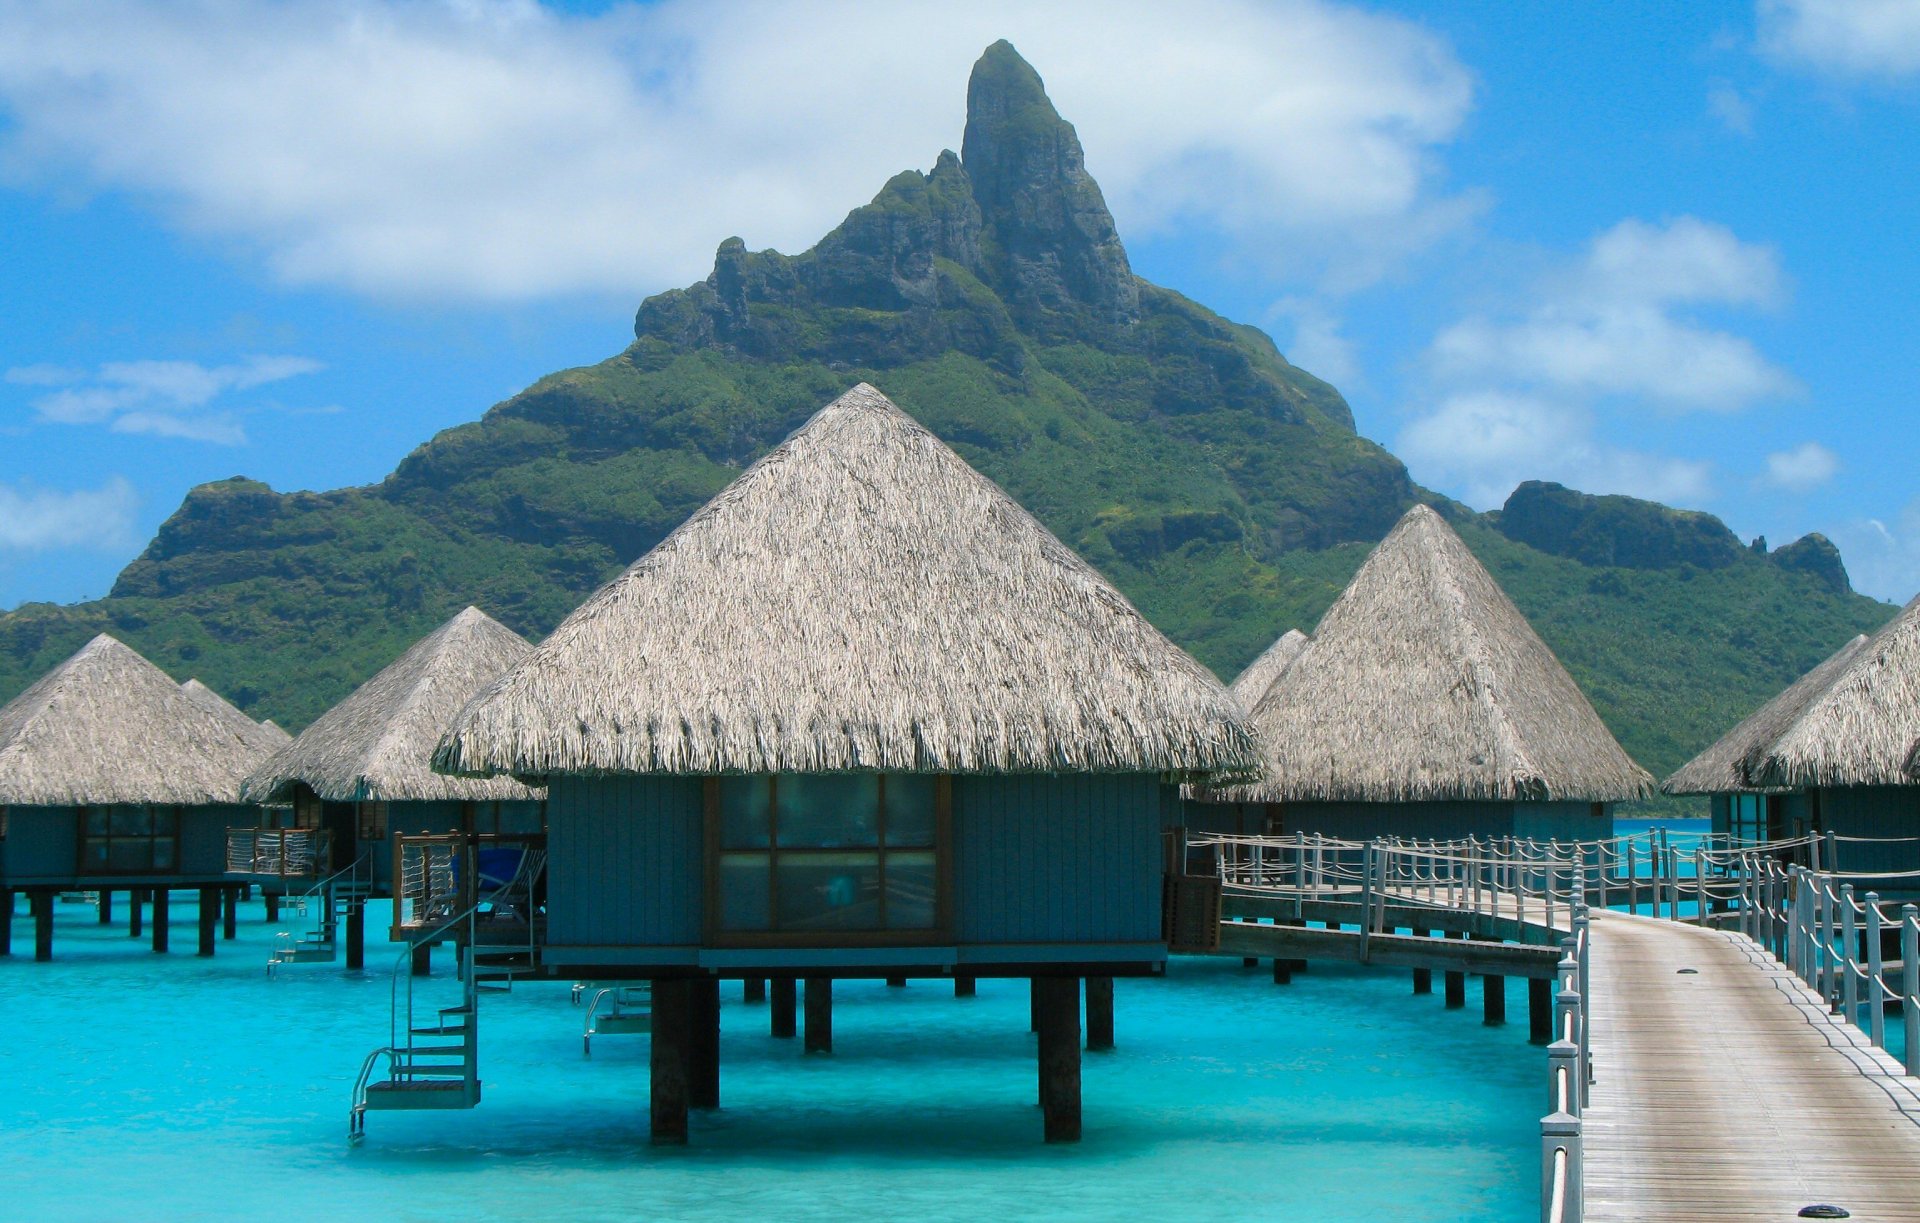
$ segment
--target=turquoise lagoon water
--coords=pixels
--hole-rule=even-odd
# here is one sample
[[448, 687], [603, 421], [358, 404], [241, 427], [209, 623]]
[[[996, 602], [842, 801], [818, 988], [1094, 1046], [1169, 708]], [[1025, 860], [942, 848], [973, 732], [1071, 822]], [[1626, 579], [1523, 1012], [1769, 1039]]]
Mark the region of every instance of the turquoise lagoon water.
[[[978, 998], [956, 1000], [942, 983], [836, 985], [835, 1053], [816, 1058], [766, 1035], [766, 1007], [742, 1004], [735, 982], [724, 989], [722, 1109], [694, 1117], [689, 1147], [657, 1150], [647, 1144], [647, 1037], [602, 1036], [587, 1060], [566, 985], [524, 986], [482, 999], [481, 1062], [486, 1101], [474, 1112], [371, 1114], [364, 1146], [345, 1142], [350, 1086], [364, 1054], [387, 1040], [390, 959], [384, 946], [369, 947], [369, 971], [303, 964], [269, 980], [262, 969], [272, 939], [258, 904], [242, 905], [240, 936], [210, 961], [194, 957], [193, 905], [176, 900], [172, 955], [155, 955], [80, 904], [60, 904], [54, 963], [31, 962], [31, 925], [16, 918], [15, 956], [0, 967], [0, 1218], [126, 1221], [276, 1217], [429, 1220], [833, 1218], [1515, 1220], [1535, 1217], [1545, 1054], [1526, 1042], [1524, 987], [1511, 981], [1513, 1024], [1483, 1027], [1473, 989], [1465, 1011], [1410, 993], [1407, 973], [1318, 967], [1284, 988], [1233, 960], [1176, 959], [1166, 979], [1117, 982], [1118, 1050], [1084, 1058], [1085, 1141], [1074, 1147], [1042, 1144], [1025, 985], [982, 980]], [[420, 1001], [457, 988], [440, 962]], [[368, 929], [384, 929], [384, 905], [373, 906]]]

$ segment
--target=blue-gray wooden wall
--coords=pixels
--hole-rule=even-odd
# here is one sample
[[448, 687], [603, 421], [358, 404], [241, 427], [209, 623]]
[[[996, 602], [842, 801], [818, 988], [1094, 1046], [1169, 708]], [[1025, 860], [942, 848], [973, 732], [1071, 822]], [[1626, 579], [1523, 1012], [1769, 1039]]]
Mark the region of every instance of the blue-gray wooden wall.
[[[1870, 787], [1821, 788], [1817, 794], [1822, 829], [1844, 837], [1909, 838], [1920, 836], [1920, 785], [1903, 787], [1880, 786]], [[1846, 872], [1903, 871], [1920, 869], [1920, 844], [1910, 841], [1885, 842], [1840, 842], [1837, 847], [1839, 869]], [[1884, 894], [1909, 894], [1915, 889], [1915, 880], [1905, 880], [1877, 889]], [[1868, 885], [1856, 883], [1856, 891], [1865, 891]]]
[[954, 886], [956, 941], [961, 944], [1152, 942], [1161, 938], [1161, 784], [1151, 775], [1032, 775], [956, 777], [953, 783]]
[[258, 808], [238, 806], [183, 807], [180, 814], [176, 867], [169, 872], [135, 875], [81, 875], [78, 870], [78, 819], [75, 807], [12, 807], [8, 808], [8, 830], [1, 865], [0, 883], [10, 887], [42, 885], [88, 884], [110, 880], [159, 886], [171, 880], [217, 881], [224, 874], [226, 832], [229, 827], [252, 827], [258, 823]]
[[[1164, 790], [1156, 776], [1044, 776], [956, 777], [952, 793], [952, 868], [956, 944], [1157, 942], [1160, 937], [1160, 830], [1164, 821]], [[701, 941], [703, 924], [703, 791], [700, 779], [553, 777], [549, 794], [548, 942], [557, 946], [693, 946]]]

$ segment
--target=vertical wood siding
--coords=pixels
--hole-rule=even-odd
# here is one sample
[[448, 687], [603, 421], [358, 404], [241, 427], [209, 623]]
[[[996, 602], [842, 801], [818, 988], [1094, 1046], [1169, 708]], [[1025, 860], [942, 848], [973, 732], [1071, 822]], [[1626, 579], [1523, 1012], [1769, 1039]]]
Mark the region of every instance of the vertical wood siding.
[[[1906, 838], [1920, 836], [1920, 787], [1873, 787], [1820, 788], [1819, 795], [1820, 818], [1825, 830], [1844, 836], [1879, 838]], [[1912, 843], [1841, 842], [1838, 847], [1839, 869], [1848, 872], [1871, 871], [1902, 871], [1920, 869], [1920, 850]], [[1889, 881], [1880, 889], [1883, 893], [1901, 891], [1911, 886], [1912, 881]], [[1868, 890], [1872, 884], [1856, 883], [1856, 892]]]
[[548, 938], [555, 945], [661, 946], [698, 944], [702, 934], [703, 826], [702, 784], [698, 779], [655, 777], [559, 777], [552, 778], [547, 812], [549, 861]]
[[1160, 830], [1163, 820], [1163, 797], [1157, 776], [1034, 775], [955, 778], [953, 832], [956, 937], [959, 943], [1156, 941], [1160, 935]]

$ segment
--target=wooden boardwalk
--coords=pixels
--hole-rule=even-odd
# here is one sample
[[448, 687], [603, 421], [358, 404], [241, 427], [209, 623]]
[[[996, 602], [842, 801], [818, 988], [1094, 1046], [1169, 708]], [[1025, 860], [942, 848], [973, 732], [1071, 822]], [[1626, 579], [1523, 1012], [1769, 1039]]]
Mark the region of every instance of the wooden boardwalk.
[[1848, 1209], [1855, 1220], [1920, 1220], [1920, 1093], [1892, 1058], [1872, 1048], [1863, 1033], [1829, 1014], [1816, 995], [1743, 936], [1663, 921], [1596, 912], [1591, 931], [1591, 1044], [1595, 1078], [1584, 1119], [1585, 1219], [1592, 1223], [1614, 1220], [1791, 1220], [1804, 1205], [1829, 1202]]

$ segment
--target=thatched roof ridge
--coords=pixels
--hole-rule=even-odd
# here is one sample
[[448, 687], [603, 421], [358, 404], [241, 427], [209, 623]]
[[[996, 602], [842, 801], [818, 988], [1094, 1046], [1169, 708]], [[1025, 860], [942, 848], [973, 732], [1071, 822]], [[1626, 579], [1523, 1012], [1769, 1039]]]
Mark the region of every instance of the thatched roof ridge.
[[1286, 670], [1305, 648], [1309, 640], [1308, 635], [1297, 629], [1290, 629], [1278, 638], [1246, 667], [1229, 685], [1229, 692], [1243, 708], [1250, 712], [1280, 675]]
[[1373, 552], [1318, 625], [1310, 642], [1256, 705], [1252, 718], [1264, 748], [1268, 779], [1236, 796], [1255, 801], [1614, 801], [1644, 797], [1653, 780], [1625, 754], [1558, 660], [1446, 522], [1428, 506], [1416, 505]]
[[1916, 597], [1890, 622], [1868, 638], [1826, 686], [1794, 716], [1771, 742], [1752, 748], [1743, 760], [1743, 771], [1750, 785], [1799, 789], [1811, 786], [1911, 785], [1920, 782], [1920, 669], [1920, 597]]
[[1750, 784], [1744, 768], [1748, 758], [1757, 751], [1764, 752], [1818, 695], [1828, 687], [1870, 638], [1860, 634], [1780, 692], [1663, 782], [1661, 788], [1667, 794], [1684, 795], [1764, 792], [1769, 788]]
[[531, 648], [525, 640], [471, 606], [425, 637], [322, 716], [247, 779], [247, 794], [256, 801], [285, 800], [300, 783], [327, 801], [512, 801], [539, 798], [538, 792], [509, 778], [484, 780], [448, 777], [431, 771], [430, 759], [441, 735], [470, 697], [526, 655]]
[[1207, 670], [1154, 629], [1110, 584], [1001, 490], [873, 388], [863, 383], [828, 405], [620, 576], [592, 596], [521, 663], [472, 702], [443, 743], [435, 764], [459, 772], [709, 773], [892, 770], [971, 772], [1141, 771], [1203, 776], [1249, 770], [1256, 754], [1243, 714]]
[[190, 678], [181, 685], [182, 691], [204, 709], [229, 723], [265, 755], [270, 755], [291, 742], [292, 736], [271, 721], [256, 722], [196, 678]]
[[181, 805], [238, 803], [242, 778], [268, 754], [251, 722], [251, 732], [206, 709], [161, 670], [112, 636], [100, 634], [0, 710], [0, 804], [31, 806], [139, 804]]

